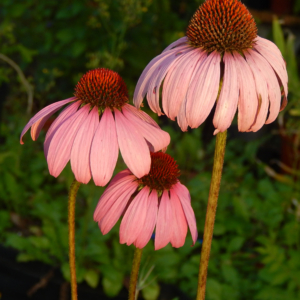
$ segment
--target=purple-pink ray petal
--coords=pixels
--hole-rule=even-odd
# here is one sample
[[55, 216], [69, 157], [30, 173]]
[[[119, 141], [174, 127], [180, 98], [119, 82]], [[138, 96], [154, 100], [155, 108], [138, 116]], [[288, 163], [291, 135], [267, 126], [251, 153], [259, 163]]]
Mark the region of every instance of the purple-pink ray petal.
[[146, 142], [142, 135], [138, 131], [133, 124], [129, 121], [125, 117], [119, 110], [115, 109], [115, 118], [117, 134], [118, 141], [120, 149], [123, 159], [127, 166], [136, 177], [140, 178], [149, 173], [151, 164], [150, 152]]
[[188, 38], [185, 36], [181, 38], [180, 38], [174, 42], [172, 43], [164, 49], [162, 53], [167, 51], [182, 44], [186, 44], [188, 42]]
[[147, 214], [143, 226], [142, 225], [143, 230], [142, 230], [134, 243], [136, 247], [141, 249], [146, 246], [146, 245], [149, 241], [152, 235], [156, 222], [157, 218], [158, 204], [158, 197], [157, 192], [156, 190], [152, 190], [151, 194], [149, 195], [148, 202]]
[[73, 146], [71, 152], [71, 167], [77, 181], [86, 184], [90, 181], [91, 177], [90, 160], [91, 145], [97, 126], [99, 123], [99, 119], [98, 108], [94, 107], [90, 112], [88, 116], [84, 121], [79, 129], [77, 134], [74, 140]]
[[72, 148], [74, 140], [79, 129], [84, 121], [87, 117], [89, 112], [90, 107], [89, 105], [85, 105], [61, 125], [54, 134], [49, 147], [47, 158], [49, 172], [52, 176], [57, 177], [61, 172], [66, 165], [70, 158]]
[[60, 109], [62, 106], [76, 99], [77, 98], [73, 97], [65, 100], [59, 101], [47, 106], [40, 111], [34, 116], [31, 118], [24, 128], [21, 134], [20, 139], [20, 144], [24, 144], [23, 140], [22, 139], [24, 135], [28, 130], [31, 126], [38, 122], [42, 126], [37, 126], [32, 134], [33, 141], [37, 138], [42, 127], [50, 116]]
[[136, 240], [140, 233], [143, 229], [143, 225], [147, 214], [149, 193], [150, 189], [148, 187], [144, 187], [136, 196], [132, 201], [126, 211], [122, 220], [120, 227], [120, 243], [130, 245]]
[[172, 208], [173, 214], [173, 231], [171, 239], [171, 243], [173, 247], [178, 248], [183, 246], [185, 242], [185, 240], [187, 233], [188, 227], [186, 218], [180, 201], [175, 191], [171, 189], [170, 192], [170, 203]]
[[180, 201], [185, 214], [186, 219], [189, 227], [194, 244], [196, 243], [198, 235], [196, 221], [195, 215], [193, 210], [191, 206], [191, 200], [189, 192], [187, 188], [179, 182], [173, 186], [172, 189], [174, 190], [178, 197]]
[[168, 146], [170, 142], [170, 135], [166, 132], [160, 129], [153, 126], [139, 118], [130, 111], [125, 109], [121, 109], [124, 115], [134, 126], [143, 137], [153, 146], [154, 150], [154, 152], [156, 152]]
[[165, 190], [162, 195], [158, 211], [156, 228], [155, 243], [155, 250], [158, 250], [166, 246], [170, 241], [172, 236], [173, 228], [173, 214], [168, 193], [169, 192]]
[[214, 105], [217, 98], [219, 88], [220, 76], [220, 60], [221, 58], [218, 52], [215, 51], [209, 55], [202, 64], [198, 67], [192, 80], [187, 95], [186, 114], [188, 123], [191, 128], [197, 128], [201, 124], [202, 124], [209, 114], [211, 110]]
[[131, 183], [124, 187], [124, 188], [118, 198], [114, 196], [110, 199], [112, 203], [109, 209], [102, 219], [101, 220], [101, 225], [99, 226], [101, 230], [102, 234], [107, 234], [112, 228], [116, 223], [123, 213], [130, 200], [132, 195], [138, 187], [138, 183], [136, 182], [131, 182]]
[[253, 63], [256, 63], [261, 72], [265, 79], [267, 84], [270, 104], [269, 113], [268, 119], [266, 120], [266, 124], [268, 124], [272, 122], [276, 119], [278, 115], [280, 110], [281, 98], [281, 93], [279, 84], [277, 78], [273, 69], [270, 65], [265, 59], [265, 58], [255, 51], [249, 49], [248, 52], [250, 55], [252, 59]]
[[91, 148], [90, 157], [90, 165], [93, 178], [96, 185], [100, 186], [104, 186], [108, 183], [111, 178], [117, 162], [119, 149], [118, 145], [116, 129], [115, 121], [112, 113], [110, 108], [106, 108], [98, 125], [93, 139]]
[[203, 59], [205, 55], [204, 54], [205, 52], [198, 48], [196, 48], [183, 56], [177, 63], [172, 66], [168, 72], [163, 85], [162, 98], [163, 99], [162, 103], [165, 114], [172, 120], [175, 120], [175, 118], [178, 114], [182, 102], [186, 96], [187, 91], [190, 84], [191, 78], [197, 64], [197, 61]]
[[258, 106], [258, 101], [256, 93], [256, 88], [254, 78], [251, 70], [249, 66], [245, 60], [238, 52], [234, 52], [233, 55], [235, 60], [238, 77], [239, 90], [238, 115], [238, 127], [239, 131], [244, 132], [249, 130], [254, 122], [256, 117]]
[[136, 182], [134, 181], [136, 177], [132, 175], [128, 175], [127, 173], [122, 173], [122, 172], [118, 174], [117, 174], [106, 189], [100, 198], [98, 203], [94, 212], [94, 220], [98, 222], [108, 213], [112, 205], [120, 196], [124, 191], [126, 189], [136, 186]]
[[76, 101], [65, 108], [54, 121], [51, 125], [47, 132], [44, 143], [44, 153], [46, 160], [47, 158], [48, 152], [51, 141], [54, 135], [58, 129], [63, 123], [63, 122], [69, 118], [74, 114], [75, 114], [78, 109], [78, 108], [81, 103], [81, 101]]
[[217, 104], [216, 109], [213, 120], [213, 123], [216, 129], [223, 133], [231, 124], [237, 109], [239, 93], [238, 84], [237, 67], [234, 59], [231, 53], [225, 52], [223, 57], [224, 67], [224, 71], [223, 82], [219, 98]]
[[181, 104], [180, 109], [177, 116], [177, 120], [178, 124], [183, 132], [187, 131], [188, 127], [188, 124], [186, 114], [186, 104], [187, 98], [185, 97]]
[[265, 124], [268, 112], [269, 107], [269, 103], [268, 90], [267, 83], [262, 73], [258, 67], [256, 62], [252, 59], [250, 54], [246, 51], [244, 53], [246, 60], [251, 69], [254, 76], [256, 86], [256, 90], [258, 101], [258, 110], [256, 118], [254, 123], [249, 130], [250, 131], [256, 132], [257, 131]]

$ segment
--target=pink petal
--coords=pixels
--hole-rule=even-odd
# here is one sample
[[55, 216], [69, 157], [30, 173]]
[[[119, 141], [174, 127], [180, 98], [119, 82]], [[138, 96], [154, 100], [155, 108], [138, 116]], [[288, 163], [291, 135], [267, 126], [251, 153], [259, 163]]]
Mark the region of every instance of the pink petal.
[[172, 208], [167, 190], [165, 190], [162, 195], [158, 211], [157, 222], [156, 227], [155, 246], [155, 250], [158, 250], [166, 246], [170, 241], [172, 237], [173, 229], [173, 220], [174, 216], [173, 215]]
[[135, 181], [136, 177], [132, 175], [130, 171], [126, 169], [126, 172], [121, 172], [116, 175], [110, 183], [100, 198], [95, 210], [94, 215], [94, 221], [95, 221], [99, 222], [109, 211], [114, 201], [119, 198], [122, 193], [127, 189], [133, 186], [137, 186]]
[[162, 90], [163, 108], [165, 113], [171, 120], [175, 120], [175, 118], [178, 114], [182, 101], [185, 99], [192, 75], [199, 60], [204, 57], [204, 53], [201, 49], [197, 48], [184, 55], [181, 60], [180, 60], [170, 68], [164, 82], [163, 91]]
[[52, 139], [54, 135], [63, 122], [74, 114], [75, 114], [78, 109], [79, 105], [83, 102], [79, 101], [78, 101], [71, 104], [64, 109], [54, 121], [51, 125], [47, 132], [44, 143], [44, 153], [46, 158], [47, 158], [49, 147]]
[[121, 153], [125, 163], [134, 175], [138, 178], [140, 178], [149, 173], [151, 164], [151, 161], [149, 149], [145, 140], [132, 123], [126, 119], [122, 113], [115, 108], [115, 117], [118, 141]]
[[152, 80], [153, 75], [155, 72], [156, 74], [158, 69], [160, 69], [161, 65], [165, 64], [165, 61], [169, 59], [172, 55], [173, 58], [179, 52], [183, 49], [186, 49], [187, 47], [185, 44], [184, 46], [180, 46], [176, 48], [166, 52], [162, 53], [150, 61], [150, 62], [146, 67], [142, 73], [137, 83], [134, 93], [133, 101], [135, 106], [138, 108], [140, 107], [144, 97], [148, 91], [149, 90], [149, 86]]
[[215, 51], [209, 55], [201, 65], [202, 60], [198, 61], [199, 65], [196, 70], [187, 94], [186, 115], [188, 123], [191, 128], [197, 128], [201, 124], [202, 124], [209, 114], [211, 110], [214, 105], [217, 98], [219, 88], [220, 76], [220, 60], [221, 58], [218, 52]]
[[177, 120], [178, 124], [183, 132], [187, 131], [188, 125], [187, 119], [186, 116], [186, 105], [187, 99], [185, 98], [182, 103], [180, 107], [179, 114], [178, 112]]
[[106, 108], [99, 123], [93, 138], [91, 149], [91, 154], [90, 158], [91, 170], [95, 184], [99, 186], [104, 186], [108, 183], [111, 178], [117, 162], [119, 149], [117, 139], [116, 127], [112, 112], [109, 108]]
[[168, 146], [170, 142], [170, 137], [168, 133], [151, 125], [148, 123], [137, 117], [130, 111], [123, 108], [122, 111], [124, 115], [128, 120], [147, 141], [153, 146], [154, 150], [154, 152], [156, 152]]
[[123, 213], [131, 198], [132, 194], [136, 191], [138, 187], [138, 183], [136, 182], [132, 182], [126, 186], [122, 189], [122, 193], [119, 194], [118, 198], [116, 198], [113, 195], [111, 199], [110, 197], [111, 204], [109, 209], [100, 222], [101, 222], [100, 227], [102, 234], [107, 234], [112, 228], [116, 223]]
[[47, 159], [49, 171], [52, 176], [57, 177], [61, 172], [67, 163], [69, 161], [74, 140], [78, 131], [82, 125], [84, 121], [88, 116], [90, 106], [86, 105], [80, 109], [73, 115], [64, 122], [57, 130], [53, 136], [49, 148]]
[[174, 42], [169, 45], [169, 46], [164, 49], [162, 53], [163, 53], [169, 50], [182, 44], [186, 44], [188, 42], [188, 38], [185, 36], [181, 38], [180, 38]]
[[150, 190], [148, 187], [144, 187], [136, 196], [130, 204], [126, 211], [121, 223], [120, 228], [120, 243], [122, 244], [126, 243], [127, 245], [131, 245], [137, 238], [143, 229], [142, 225], [144, 224], [147, 212], [148, 206], [148, 199]]
[[162, 114], [159, 106], [160, 86], [165, 76], [170, 69], [186, 54], [192, 51], [194, 49], [189, 46], [185, 45], [186, 46], [182, 46], [181, 45], [182, 49], [178, 49], [181, 47], [174, 48], [178, 50], [177, 51], [167, 58], [158, 66], [157, 67], [149, 81], [147, 96], [148, 103], [151, 109], [155, 112], [160, 116]]
[[174, 190], [178, 197], [180, 201], [185, 214], [186, 219], [188, 223], [194, 244], [196, 243], [198, 235], [196, 221], [195, 215], [193, 210], [191, 206], [191, 200], [189, 192], [187, 188], [179, 182], [173, 186], [171, 190]]
[[173, 231], [171, 241], [172, 246], [176, 248], [182, 247], [184, 245], [186, 236], [187, 234], [188, 227], [186, 218], [180, 201], [177, 195], [174, 190], [170, 189], [170, 203], [172, 208], [173, 214]]
[[38, 124], [34, 129], [32, 132], [32, 137], [35, 141], [39, 134], [41, 129], [49, 117], [61, 108], [65, 104], [75, 100], [77, 98], [73, 97], [65, 100], [59, 101], [47, 106], [40, 111], [33, 117], [30, 120], [26, 125], [23, 130], [20, 137], [20, 144], [24, 144], [23, 140], [22, 139], [24, 135], [28, 130], [30, 127], [36, 123], [38, 123]]
[[266, 81], [268, 89], [270, 104], [269, 112], [269, 116], [266, 122], [266, 124], [268, 124], [272, 122], [276, 119], [278, 115], [280, 110], [281, 98], [281, 93], [279, 84], [276, 76], [273, 69], [272, 68], [269, 64], [265, 59], [263, 59], [265, 58], [255, 51], [249, 49], [248, 53], [249, 53], [252, 59], [252, 62], [256, 64], [260, 70]]
[[146, 246], [146, 245], [149, 241], [152, 235], [156, 222], [157, 218], [158, 204], [158, 196], [156, 190], [152, 190], [151, 194], [149, 195], [148, 202], [147, 214], [145, 220], [145, 221], [142, 227], [143, 229], [139, 235], [134, 243], [136, 247], [141, 249]]
[[251, 69], [254, 76], [256, 87], [256, 91], [259, 105], [258, 106], [258, 110], [255, 122], [249, 130], [250, 131], [256, 132], [257, 131], [265, 124], [268, 112], [269, 105], [268, 90], [267, 84], [265, 79], [262, 73], [255, 62], [252, 59], [250, 54], [246, 51], [245, 50], [244, 54], [246, 58], [247, 62]]
[[87, 184], [91, 178], [90, 161], [90, 157], [91, 145], [97, 126], [99, 123], [99, 119], [98, 108], [95, 106], [84, 121], [79, 129], [74, 141], [71, 153], [71, 167], [77, 181], [82, 183]]
[[256, 117], [258, 106], [258, 101], [256, 93], [256, 88], [254, 78], [251, 70], [249, 66], [243, 57], [237, 52], [232, 52], [235, 60], [238, 77], [239, 93], [238, 111], [239, 109], [238, 117], [238, 125], [239, 131], [243, 132], [248, 131], [254, 122]]
[[230, 126], [235, 114], [237, 108], [239, 93], [238, 85], [237, 68], [235, 61], [232, 54], [225, 52], [223, 58], [225, 69], [224, 71], [223, 82], [219, 98], [217, 103], [216, 110], [214, 116], [213, 123], [216, 129], [217, 129], [221, 132], [227, 130]]
[[[254, 46], [254, 50], [258, 51], [268, 62], [270, 64], [277, 74], [283, 86], [284, 90], [285, 97], [287, 97], [288, 93], [288, 76], [285, 63], [279, 49], [277, 49], [276, 45], [271, 42], [261, 38], [260, 38], [256, 41], [256, 45]], [[273, 44], [273, 46], [269, 45]]]

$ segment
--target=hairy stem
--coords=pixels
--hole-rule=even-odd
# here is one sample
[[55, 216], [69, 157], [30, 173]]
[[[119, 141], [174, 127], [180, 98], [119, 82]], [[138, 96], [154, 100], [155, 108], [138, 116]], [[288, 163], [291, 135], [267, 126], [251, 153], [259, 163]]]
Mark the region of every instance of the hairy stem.
[[199, 276], [198, 281], [197, 300], [204, 300], [205, 298], [206, 283], [207, 279], [207, 274], [210, 252], [214, 226], [216, 212], [219, 193], [223, 166], [226, 143], [227, 131], [217, 134], [216, 141], [214, 159], [212, 175], [208, 200], [204, 232], [200, 263]]
[[136, 289], [138, 278], [139, 269], [141, 260], [142, 253], [142, 249], [136, 248], [134, 252], [134, 256], [132, 264], [132, 268], [131, 272], [129, 288], [129, 300], [135, 300], [136, 298]]
[[70, 270], [71, 290], [72, 300], [77, 300], [77, 290], [76, 269], [75, 246], [75, 209], [76, 197], [79, 187], [81, 183], [76, 181], [76, 179], [74, 179], [69, 191], [68, 215], [69, 237], [69, 260]]

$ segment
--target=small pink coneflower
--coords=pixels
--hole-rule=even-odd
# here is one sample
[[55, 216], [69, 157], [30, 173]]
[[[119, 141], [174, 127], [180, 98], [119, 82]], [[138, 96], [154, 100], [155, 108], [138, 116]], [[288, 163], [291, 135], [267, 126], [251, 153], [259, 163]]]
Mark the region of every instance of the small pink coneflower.
[[139, 179], [128, 170], [124, 170], [115, 176], [101, 197], [94, 213], [94, 219], [98, 224], [100, 229], [103, 234], [107, 234], [117, 222], [119, 218], [123, 215], [120, 227], [120, 243], [129, 245], [134, 244], [137, 248], [141, 248], [145, 247], [152, 235], [155, 226], [156, 224], [155, 241], [155, 250], [165, 247], [170, 242], [174, 248], [180, 247], [184, 245], [188, 227], [189, 226], [194, 244], [197, 239], [197, 231], [195, 215], [191, 206], [191, 199], [188, 189], [178, 181], [179, 171], [178, 166], [172, 157], [165, 153], [157, 152], [151, 154], [151, 169], [149, 174]]
[[50, 174], [57, 178], [70, 159], [72, 171], [75, 175], [76, 180], [82, 183], [88, 183], [92, 176], [96, 185], [105, 186], [111, 178], [117, 161], [119, 148], [125, 163], [134, 175], [139, 178], [149, 173], [151, 164], [150, 151], [157, 151], [166, 147], [170, 141], [170, 137], [168, 133], [161, 130], [155, 121], [145, 113], [128, 104], [128, 92], [124, 81], [117, 73], [107, 69], [102, 68], [89, 71], [82, 77], [76, 86], [74, 97], [51, 104], [40, 111], [30, 120], [21, 133], [20, 143], [23, 144], [22, 137], [31, 126], [31, 136], [34, 141], [38, 138], [40, 131], [48, 119], [65, 104], [70, 103], [61, 113], [52, 124], [47, 133], [44, 144], [44, 151]]
[[203, 123], [216, 103], [216, 109], [214, 114], [213, 123], [216, 129], [215, 133], [224, 132], [230, 125], [238, 108], [238, 131], [257, 131], [265, 124], [272, 123], [287, 103], [287, 84], [288, 80], [285, 62], [277, 46], [271, 42], [258, 36], [255, 21], [245, 6], [239, 0], [208, 0], [201, 5], [192, 18], [186, 32], [186, 36], [179, 39], [170, 45], [147, 65], [138, 81], [134, 95], [134, 104], [139, 108], [146, 94], [150, 108], [159, 115], [163, 114], [159, 106], [160, 88], [163, 81], [162, 94], [162, 105], [164, 113], [173, 121], [177, 116], [177, 121], [182, 130], [186, 131], [188, 127], [196, 128]]

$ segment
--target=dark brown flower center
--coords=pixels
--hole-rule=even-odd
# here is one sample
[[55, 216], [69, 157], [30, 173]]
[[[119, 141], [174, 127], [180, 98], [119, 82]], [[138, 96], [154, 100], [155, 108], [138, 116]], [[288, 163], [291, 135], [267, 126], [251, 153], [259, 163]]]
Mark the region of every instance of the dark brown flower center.
[[124, 81], [119, 74], [111, 70], [103, 68], [91, 70], [81, 77], [75, 88], [75, 97], [81, 100], [86, 104], [91, 104], [92, 108], [94, 105], [103, 110], [108, 107], [112, 109], [115, 108], [121, 108], [128, 100], [128, 93], [126, 85]]
[[178, 178], [180, 174], [180, 171], [176, 162], [171, 156], [165, 153], [161, 152], [157, 152], [155, 153], [151, 153], [151, 168], [149, 174], [139, 179], [139, 183], [144, 186], [147, 186], [158, 191], [168, 190], [175, 184], [178, 182]]
[[257, 34], [257, 28], [254, 19], [245, 6], [238, 0], [207, 0], [200, 6], [193, 16], [187, 29], [187, 36], [192, 46], [202, 48], [209, 52], [216, 50], [222, 53], [225, 51], [242, 51], [252, 47]]

